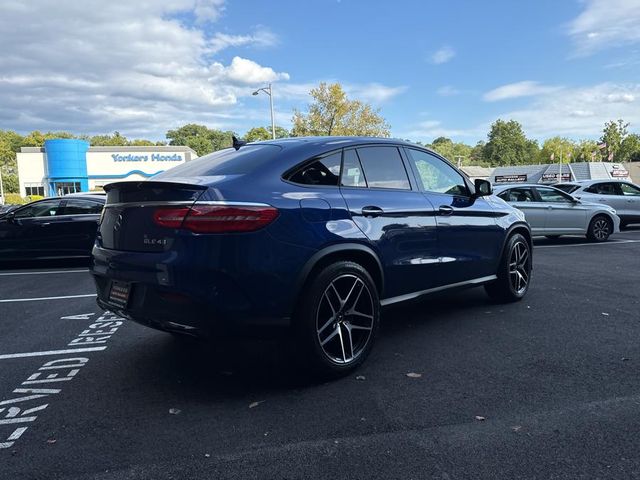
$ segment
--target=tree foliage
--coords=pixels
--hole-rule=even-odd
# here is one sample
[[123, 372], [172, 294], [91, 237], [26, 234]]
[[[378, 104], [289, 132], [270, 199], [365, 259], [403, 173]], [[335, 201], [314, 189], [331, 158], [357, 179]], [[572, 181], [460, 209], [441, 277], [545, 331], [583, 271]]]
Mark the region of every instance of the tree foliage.
[[469, 163], [471, 157], [472, 147], [461, 142], [457, 143], [446, 137], [438, 137], [430, 144], [426, 146], [435, 151], [456, 165], [460, 160], [460, 163], [465, 165]]
[[573, 158], [575, 147], [575, 143], [569, 139], [562, 137], [556, 136], [545, 140], [540, 151], [539, 160], [540, 163], [556, 163], [560, 161], [567, 163], [573, 160]]
[[311, 90], [310, 94], [314, 100], [309, 106], [307, 114], [294, 109], [292, 136], [325, 136], [329, 135], [348, 136], [373, 136], [386, 137], [390, 135], [389, 126], [379, 112], [368, 104], [358, 100], [350, 100], [339, 83], [329, 85], [323, 82], [318, 87]]
[[[263, 141], [272, 139], [272, 133], [270, 125], [269, 127], [255, 127], [251, 129], [245, 134], [244, 139], [249, 142]], [[275, 130], [276, 138], [284, 138], [289, 137], [290, 134], [288, 130], [280, 126], [275, 126]]]
[[538, 158], [539, 149], [537, 143], [533, 140], [527, 139], [520, 123], [514, 120], [504, 121], [499, 119], [491, 125], [491, 129], [488, 135], [488, 140], [484, 148], [484, 159], [495, 166], [515, 165], [535, 163]]
[[170, 145], [177, 145], [188, 146], [197, 152], [199, 156], [232, 146], [232, 137], [235, 133], [231, 131], [223, 131], [215, 129], [211, 129], [203, 125], [195, 124], [187, 124], [175, 130], [169, 130], [166, 135]]
[[606, 144], [606, 148], [602, 150], [603, 160], [606, 161], [609, 155], [613, 153], [613, 159], [618, 160], [618, 154], [622, 146], [623, 142], [627, 136], [629, 123], [625, 123], [621, 118], [616, 121], [610, 121], [605, 124], [600, 141]]

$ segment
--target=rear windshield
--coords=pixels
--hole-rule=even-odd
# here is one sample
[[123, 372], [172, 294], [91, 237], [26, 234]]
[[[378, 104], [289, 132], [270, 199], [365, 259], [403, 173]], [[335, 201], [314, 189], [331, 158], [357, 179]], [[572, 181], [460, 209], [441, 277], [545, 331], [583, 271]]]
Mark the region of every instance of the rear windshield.
[[570, 194], [579, 188], [579, 186], [578, 185], [566, 184], [557, 184], [552, 186], [559, 189], [565, 192], [566, 193]]
[[230, 175], [250, 173], [260, 166], [271, 160], [281, 151], [281, 147], [274, 145], [246, 145], [237, 150], [231, 148], [222, 150], [208, 154], [173, 168], [167, 171], [154, 176], [153, 180], [160, 180], [178, 177], [213, 176], [216, 175]]

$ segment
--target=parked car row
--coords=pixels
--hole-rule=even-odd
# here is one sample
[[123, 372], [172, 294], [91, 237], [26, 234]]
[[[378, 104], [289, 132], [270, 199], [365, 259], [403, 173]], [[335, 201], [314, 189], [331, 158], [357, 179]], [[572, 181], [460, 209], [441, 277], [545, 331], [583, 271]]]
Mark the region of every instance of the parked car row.
[[98, 223], [105, 201], [105, 195], [84, 194], [71, 196], [48, 198], [17, 207], [0, 215], [0, 260], [40, 259], [88, 257], [94, 244]]
[[610, 206], [598, 203], [591, 203], [577, 199], [557, 188], [535, 184], [520, 184], [515, 185], [495, 187], [494, 194], [525, 213], [526, 219], [530, 226], [534, 236], [544, 236], [556, 238], [562, 235], [585, 235], [588, 239], [598, 242], [606, 241], [612, 233], [620, 232], [620, 220], [614, 209]]

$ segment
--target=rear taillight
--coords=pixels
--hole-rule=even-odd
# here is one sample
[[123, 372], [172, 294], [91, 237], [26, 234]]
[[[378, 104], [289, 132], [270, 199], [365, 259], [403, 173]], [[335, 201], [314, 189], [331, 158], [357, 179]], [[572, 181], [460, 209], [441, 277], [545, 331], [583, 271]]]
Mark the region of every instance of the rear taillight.
[[182, 228], [198, 233], [251, 232], [264, 227], [277, 218], [279, 210], [270, 206], [220, 205], [196, 205], [191, 207], [173, 208], [157, 208], [154, 213], [154, 222], [160, 226], [170, 228]]

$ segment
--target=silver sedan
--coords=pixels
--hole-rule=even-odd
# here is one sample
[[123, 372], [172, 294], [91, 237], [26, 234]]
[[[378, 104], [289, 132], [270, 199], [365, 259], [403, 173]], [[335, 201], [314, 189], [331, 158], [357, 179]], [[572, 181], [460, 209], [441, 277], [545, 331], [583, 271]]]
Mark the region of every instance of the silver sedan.
[[556, 188], [537, 184], [495, 185], [494, 194], [516, 208], [524, 212], [526, 219], [530, 225], [533, 235], [554, 238], [564, 235], [584, 235], [589, 239], [596, 242], [602, 242], [607, 240], [611, 234], [620, 231], [620, 220], [613, 208], [603, 204], [584, 202]]

